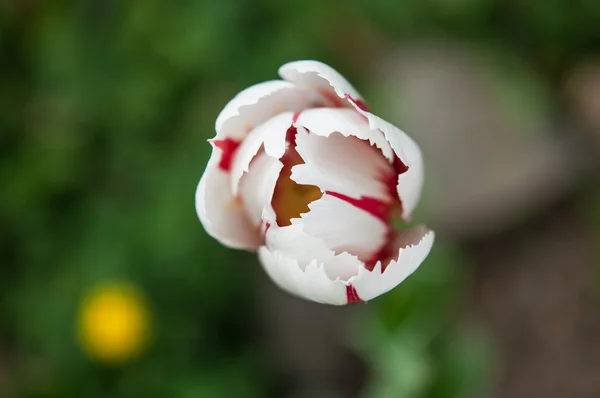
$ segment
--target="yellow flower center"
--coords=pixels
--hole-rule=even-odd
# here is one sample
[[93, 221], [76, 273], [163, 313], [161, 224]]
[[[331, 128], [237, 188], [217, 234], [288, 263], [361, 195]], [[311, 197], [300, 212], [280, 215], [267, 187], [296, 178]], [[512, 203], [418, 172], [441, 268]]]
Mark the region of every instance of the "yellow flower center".
[[309, 203], [320, 198], [323, 194], [318, 187], [311, 185], [302, 185], [297, 183], [291, 179], [292, 169], [293, 166], [304, 163], [301, 157], [293, 147], [290, 147], [282, 158], [283, 167], [275, 187], [272, 203], [272, 205], [277, 217], [276, 221], [278, 226], [286, 226], [291, 225], [291, 219], [300, 217], [300, 214], [305, 213], [309, 211]]

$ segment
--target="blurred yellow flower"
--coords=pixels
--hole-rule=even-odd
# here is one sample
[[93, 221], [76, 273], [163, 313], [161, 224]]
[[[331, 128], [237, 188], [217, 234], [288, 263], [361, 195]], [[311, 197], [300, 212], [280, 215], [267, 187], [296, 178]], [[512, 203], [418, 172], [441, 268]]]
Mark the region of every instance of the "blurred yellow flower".
[[78, 332], [81, 345], [89, 356], [102, 362], [112, 364], [120, 364], [135, 357], [144, 348], [148, 341], [150, 324], [148, 309], [142, 296], [134, 287], [126, 284], [100, 285], [88, 293], [82, 302], [79, 312], [78, 321]]

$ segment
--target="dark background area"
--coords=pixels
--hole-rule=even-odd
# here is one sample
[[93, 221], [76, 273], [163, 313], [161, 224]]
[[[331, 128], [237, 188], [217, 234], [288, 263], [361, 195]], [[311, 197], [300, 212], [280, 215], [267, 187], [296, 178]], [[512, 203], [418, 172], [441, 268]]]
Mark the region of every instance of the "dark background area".
[[[393, 397], [596, 398], [600, 396], [600, 318], [598, 293], [600, 250], [600, 3], [596, 0], [372, 0], [322, 2], [316, 0], [128, 1], [101, 0], [63, 1], [7, 0], [0, 3], [0, 386], [0, 397]], [[295, 59], [317, 59], [332, 65], [354, 83], [374, 112], [408, 132], [423, 148], [427, 175], [423, 201], [416, 216], [438, 232], [436, 246], [418, 271], [395, 290], [367, 304], [336, 308], [301, 301], [280, 292], [264, 274], [254, 255], [225, 249], [205, 234], [194, 212], [193, 194], [211, 150], [206, 140], [214, 135], [214, 120], [225, 103], [242, 88], [275, 77], [278, 66]], [[122, 339], [106, 337], [97, 321], [83, 338], [81, 320], [92, 313], [94, 293], [102, 295], [100, 320], [117, 312], [130, 327]]]

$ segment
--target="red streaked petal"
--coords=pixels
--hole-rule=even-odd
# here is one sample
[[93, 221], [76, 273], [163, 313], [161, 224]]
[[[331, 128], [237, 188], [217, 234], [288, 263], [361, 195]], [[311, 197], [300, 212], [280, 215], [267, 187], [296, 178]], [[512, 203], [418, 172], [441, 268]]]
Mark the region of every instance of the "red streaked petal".
[[[413, 272], [427, 256], [434, 240], [434, 234], [423, 227], [418, 227], [403, 232], [396, 236], [397, 253], [390, 262], [386, 271], [382, 272], [380, 263], [371, 271], [364, 268], [356, 258], [346, 253], [336, 256], [324, 248], [322, 241], [305, 234], [298, 225], [283, 228], [271, 227], [267, 233], [266, 246], [259, 248], [259, 258], [268, 275], [283, 289], [294, 295], [308, 300], [335, 305], [343, 305], [355, 302], [371, 300], [395, 287]], [[353, 276], [343, 278], [337, 276], [340, 273]]]
[[354, 98], [349, 94], [347, 94], [346, 93], [345, 98], [349, 100], [354, 104], [360, 109], [366, 112], [370, 111], [369, 110], [365, 103], [362, 99], [358, 98]]
[[411, 229], [397, 233], [394, 239], [395, 254], [383, 271], [383, 265], [380, 260], [372, 270], [361, 268], [358, 275], [347, 281], [354, 286], [358, 294], [362, 300], [367, 301], [387, 292], [395, 287], [403, 281], [415, 271], [428, 255], [432, 247], [436, 235], [422, 226], [418, 226]]
[[323, 240], [329, 249], [338, 253], [347, 252], [361, 259], [371, 258], [386, 242], [389, 227], [379, 219], [351, 204], [345, 201], [330, 195], [325, 195], [321, 198], [309, 204], [310, 212], [301, 215], [301, 219], [292, 219], [292, 225], [301, 225], [303, 232]]
[[356, 290], [352, 284], [346, 286], [346, 290], [347, 302], [349, 303], [353, 303], [362, 302], [362, 300], [359, 296], [357, 291]]
[[222, 153], [218, 166], [221, 170], [228, 173], [231, 169], [234, 157], [241, 143], [240, 141], [234, 140], [230, 138], [226, 138], [224, 139], [214, 139], [209, 141], [212, 145], [220, 149]]
[[338, 198], [370, 214], [384, 223], [388, 223], [390, 208], [390, 204], [375, 198], [367, 197], [363, 196], [357, 199], [356, 198], [352, 198], [346, 195], [330, 191], [325, 191], [325, 194]]
[[392, 148], [395, 154], [404, 166], [402, 169], [407, 169], [403, 173], [398, 176], [397, 185], [397, 192], [402, 202], [402, 216], [404, 220], [409, 220], [419, 201], [423, 185], [424, 177], [424, 171], [422, 155], [419, 147], [409, 136], [397, 127], [375, 115], [365, 110], [358, 104], [353, 102], [356, 111], [360, 113], [368, 119], [369, 125], [372, 130], [381, 131]]

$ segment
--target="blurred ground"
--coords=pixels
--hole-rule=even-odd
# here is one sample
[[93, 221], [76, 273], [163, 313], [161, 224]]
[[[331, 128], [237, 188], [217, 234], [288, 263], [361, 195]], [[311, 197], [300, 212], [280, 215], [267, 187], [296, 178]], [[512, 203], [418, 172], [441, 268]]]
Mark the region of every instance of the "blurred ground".
[[[553, 210], [554, 217], [538, 221], [515, 236], [507, 236], [479, 247], [474, 252], [479, 264], [474, 280], [474, 292], [471, 298], [475, 313], [488, 323], [498, 345], [500, 359], [493, 397], [597, 397], [600, 393], [600, 343], [598, 339], [600, 328], [597, 282], [597, 269], [594, 265], [597, 254], [598, 240], [590, 231], [585, 221], [572, 206], [566, 204]], [[529, 235], [527, 246], [520, 243], [523, 234]]]

